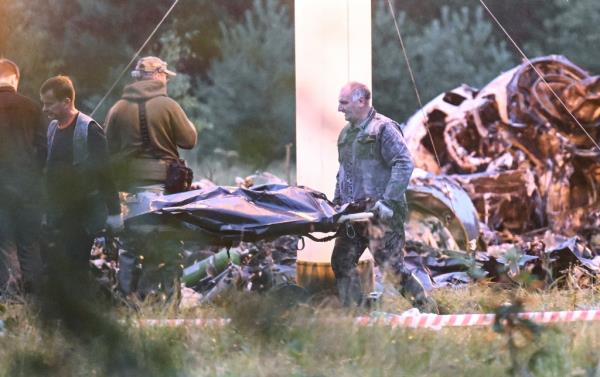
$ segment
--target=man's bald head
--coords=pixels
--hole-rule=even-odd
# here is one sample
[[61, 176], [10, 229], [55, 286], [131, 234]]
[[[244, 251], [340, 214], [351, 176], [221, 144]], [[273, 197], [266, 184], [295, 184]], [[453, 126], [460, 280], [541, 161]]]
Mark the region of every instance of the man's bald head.
[[357, 82], [352, 81], [347, 83], [344, 87], [344, 89], [348, 90], [351, 95], [352, 100], [355, 101], [362, 99], [369, 105], [371, 98], [371, 92], [368, 87], [364, 84]]
[[0, 86], [12, 86], [15, 90], [17, 89], [20, 76], [19, 68], [15, 63], [8, 59], [4, 58], [0, 58]]
[[338, 101], [338, 111], [344, 113], [345, 120], [346, 120], [352, 124], [357, 124], [366, 118], [371, 108], [370, 103], [371, 93], [367, 86], [361, 83], [355, 82], [349, 82], [341, 89]]

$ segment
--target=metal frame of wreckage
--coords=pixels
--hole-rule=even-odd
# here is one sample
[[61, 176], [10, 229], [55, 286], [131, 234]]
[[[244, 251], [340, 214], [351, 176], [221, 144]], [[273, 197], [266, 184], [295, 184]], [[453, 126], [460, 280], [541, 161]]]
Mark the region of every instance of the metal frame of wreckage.
[[[592, 250], [600, 251], [600, 236], [595, 244], [589, 230], [600, 221], [594, 222], [593, 215], [600, 212], [600, 153], [592, 139], [600, 137], [600, 115], [596, 110], [600, 103], [598, 88], [599, 76], [592, 76], [562, 56], [551, 55], [530, 60], [502, 74], [480, 90], [465, 85], [439, 95], [416, 112], [403, 126], [407, 144], [414, 157], [417, 167], [436, 174], [443, 173], [461, 185], [473, 202], [482, 221], [498, 239], [508, 240], [544, 227], [553, 233], [570, 235], [579, 234], [590, 243]], [[426, 135], [430, 132], [438, 136], [434, 146]]]

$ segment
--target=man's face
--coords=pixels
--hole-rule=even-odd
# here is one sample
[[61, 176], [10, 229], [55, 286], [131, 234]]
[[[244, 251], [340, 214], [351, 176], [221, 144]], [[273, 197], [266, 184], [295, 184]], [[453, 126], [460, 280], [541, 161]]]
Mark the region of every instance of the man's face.
[[69, 113], [71, 105], [71, 101], [68, 97], [59, 101], [54, 94], [53, 90], [49, 90], [41, 94], [41, 100], [43, 107], [43, 111], [46, 116], [51, 120], [57, 119], [58, 120], [65, 120]]
[[344, 113], [345, 119], [347, 121], [354, 124], [360, 120], [362, 113], [363, 108], [365, 104], [363, 99], [353, 100], [351, 91], [349, 87], [344, 87], [341, 91], [339, 96], [338, 105], [338, 111]]

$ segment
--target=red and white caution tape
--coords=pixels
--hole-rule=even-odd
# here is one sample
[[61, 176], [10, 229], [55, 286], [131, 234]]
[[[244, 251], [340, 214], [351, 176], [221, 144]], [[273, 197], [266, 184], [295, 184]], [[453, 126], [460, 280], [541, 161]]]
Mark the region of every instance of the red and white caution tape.
[[[360, 316], [355, 319], [355, 324], [362, 326], [385, 326], [411, 328], [439, 329], [447, 327], [490, 326], [494, 323], [495, 314], [459, 314], [441, 315], [416, 313], [411, 310], [401, 314], [375, 312], [369, 316]], [[516, 314], [519, 318], [531, 320], [538, 323], [560, 323], [584, 321], [600, 321], [600, 310], [583, 310], [578, 311], [536, 312], [526, 312]], [[231, 319], [225, 318], [216, 318], [212, 319], [144, 319], [136, 322], [141, 327], [223, 327], [231, 324]]]
[[231, 320], [232, 319], [224, 318], [204, 319], [200, 318], [198, 319], [146, 319], [140, 320], [136, 322], [140, 327], [222, 327], [230, 324]]
[[[495, 318], [495, 314], [455, 314], [447, 315], [425, 314], [414, 314], [409, 311], [403, 314], [375, 313], [370, 316], [363, 316], [356, 318], [356, 324], [365, 326], [382, 325], [394, 327], [420, 328], [439, 329], [446, 327], [489, 326], [494, 323]], [[531, 320], [538, 323], [553, 323], [587, 321], [596, 321], [600, 320], [600, 310], [585, 310], [581, 311], [536, 312], [526, 312], [516, 314], [519, 318]]]

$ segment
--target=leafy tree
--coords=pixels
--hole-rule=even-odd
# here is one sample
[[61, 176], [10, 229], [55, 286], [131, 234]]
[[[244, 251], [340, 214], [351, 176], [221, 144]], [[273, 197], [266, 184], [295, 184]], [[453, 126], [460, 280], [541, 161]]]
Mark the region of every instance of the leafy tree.
[[[392, 17], [386, 2], [378, 2], [378, 6], [375, 11], [372, 23], [372, 53], [373, 65], [372, 69], [373, 91], [373, 101], [376, 109], [396, 120], [401, 121], [415, 109], [417, 103], [399, 41]], [[414, 36], [418, 32], [417, 26], [408, 19], [406, 13], [399, 12], [396, 19], [404, 39]], [[410, 53], [410, 45], [408, 48]]]
[[[512, 67], [516, 60], [508, 51], [505, 43], [494, 38], [492, 26], [484, 17], [482, 8], [478, 8], [474, 10], [464, 7], [457, 11], [452, 11], [447, 7], [442, 7], [441, 16], [420, 28], [407, 21], [405, 13], [400, 13], [397, 20], [403, 36], [408, 57], [423, 104], [443, 91], [452, 89], [463, 83], [477, 87], [481, 87], [502, 72]], [[374, 103], [379, 110], [390, 115], [400, 121], [406, 120], [418, 107], [415, 92], [408, 73], [397, 34], [386, 3], [376, 9], [373, 36], [373, 65]]]
[[539, 49], [534, 51], [543, 51], [547, 54], [562, 54], [577, 64], [588, 70], [593, 74], [600, 74], [600, 50], [596, 47], [600, 45], [600, 34], [597, 27], [600, 23], [600, 3], [596, 0], [578, 0], [574, 1], [554, 0], [554, 5], [559, 8], [554, 17], [546, 20], [544, 24], [546, 39], [539, 42]]
[[27, 95], [37, 98], [37, 91], [41, 84], [49, 75], [52, 70], [61, 64], [60, 58], [50, 55], [51, 35], [52, 25], [43, 23], [39, 13], [49, 14], [62, 6], [58, 5], [47, 12], [37, 12], [37, 5], [44, 5], [41, 0], [32, 6], [31, 2], [24, 1], [0, 0], [0, 56], [9, 58], [19, 65], [21, 72], [21, 80], [19, 90]]
[[[171, 1], [160, 0], [151, 6], [147, 6], [147, 2], [140, 0], [130, 0], [126, 2], [118, 0], [107, 0], [100, 2], [92, 0], [77, 0], [75, 6], [77, 11], [74, 16], [66, 20], [62, 37], [58, 37], [57, 41], [64, 43], [66, 48], [59, 50], [69, 74], [77, 80], [81, 100], [79, 105], [85, 110], [90, 110], [95, 107], [133, 55], [149, 34], [171, 4]], [[119, 97], [124, 81], [112, 94], [96, 117], [102, 120], [105, 113], [113, 102]]]
[[[254, 160], [258, 164], [283, 156], [284, 145], [294, 140], [293, 0], [231, 0], [220, 2], [208, 0], [181, 0], [142, 55], [158, 54], [180, 73], [169, 85], [170, 94], [178, 100], [201, 130], [202, 154], [217, 147], [238, 150], [246, 161]], [[95, 106], [171, 4], [173, 0], [162, 0], [151, 3], [140, 0], [104, 0], [0, 0], [0, 54], [16, 61], [23, 71], [21, 90], [35, 98], [40, 85], [49, 76], [61, 73], [72, 75], [78, 90], [78, 106], [88, 112]], [[441, 92], [463, 83], [480, 87], [501, 72], [514, 66], [520, 58], [505, 42], [505, 37], [480, 8], [479, 3], [471, 0], [393, 0], [420, 94], [424, 103]], [[593, 29], [598, 22], [600, 3], [594, 0], [484, 0], [489, 7], [530, 56], [559, 52], [592, 72], [600, 72], [599, 54], [593, 47], [599, 38]], [[402, 122], [417, 109], [416, 99], [386, 0], [373, 1], [373, 72], [375, 107]], [[96, 115], [99, 120], [120, 94], [125, 78]]]
[[[0, 8], [12, 24], [4, 44], [0, 44], [0, 53], [13, 59], [24, 68], [24, 73], [28, 73], [23, 88], [28, 95], [37, 96], [37, 90], [43, 81], [51, 75], [66, 74], [73, 78], [78, 92], [78, 106], [85, 111], [90, 111], [109, 88], [116, 77], [170, 5], [170, 1], [161, 1], [148, 7], [147, 2], [140, 0], [132, 0], [125, 2], [118, 0], [108, 0], [100, 2], [92, 0], [33, 0], [15, 1], [1, 0]], [[104, 107], [108, 108], [119, 93], [118, 89]], [[103, 114], [97, 114], [97, 118], [102, 120]]]
[[203, 0], [180, 0], [172, 14], [173, 20], [171, 28], [179, 36], [187, 36], [185, 41], [192, 54], [179, 62], [178, 66], [189, 72], [205, 75], [213, 59], [219, 55], [219, 45], [221, 34], [220, 23], [224, 21], [229, 24], [243, 22], [245, 12], [252, 7], [252, 2], [247, 0], [229, 0], [225, 1]]
[[[544, 20], [553, 17], [559, 10], [554, 1], [542, 0], [484, 0], [484, 3], [500, 21], [519, 45], [536, 40], [543, 40], [547, 37], [542, 27]], [[479, 0], [391, 0], [396, 10], [406, 13], [406, 18], [419, 25], [426, 25], [442, 16], [442, 9], [446, 7], [452, 11], [456, 11], [468, 6], [471, 10], [481, 6]], [[494, 26], [494, 34], [503, 41], [505, 37], [502, 32]], [[382, 3], [387, 4], [387, 0], [373, 1], [374, 8]], [[559, 0], [564, 3], [570, 0]], [[486, 11], [485, 18], [489, 19]]]
[[245, 161], [254, 161], [259, 165], [283, 156], [285, 144], [294, 141], [294, 93], [293, 38], [291, 23], [288, 9], [274, 0], [255, 0], [251, 10], [246, 11], [243, 22], [234, 24], [225, 22], [221, 23], [220, 57], [214, 60], [208, 72], [208, 80], [201, 92], [209, 108], [208, 119], [214, 126], [211, 138], [204, 139], [213, 142], [213, 147], [217, 146], [238, 151]]

